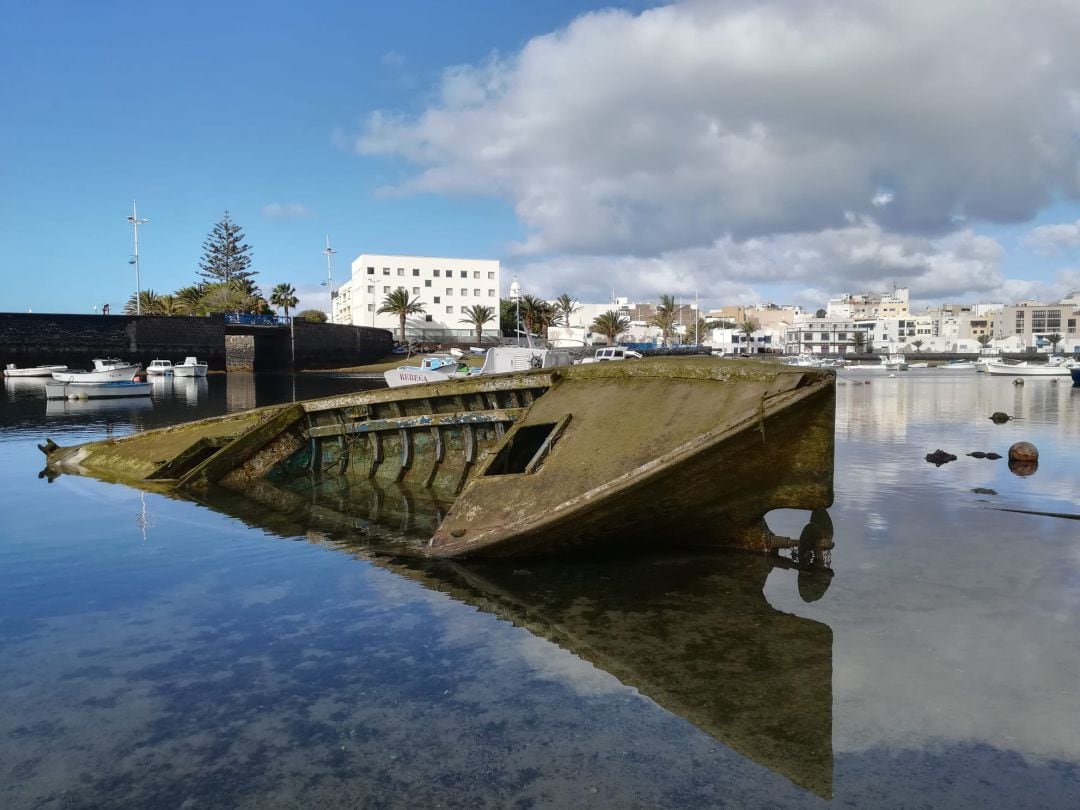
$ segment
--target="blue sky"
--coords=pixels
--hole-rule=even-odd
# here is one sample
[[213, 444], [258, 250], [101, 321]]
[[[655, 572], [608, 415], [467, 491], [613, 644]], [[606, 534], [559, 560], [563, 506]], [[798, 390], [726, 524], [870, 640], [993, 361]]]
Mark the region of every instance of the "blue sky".
[[[462, 2], [6, 3], [0, 39], [0, 213], [4, 291], [0, 310], [87, 312], [107, 301], [117, 310], [132, 291], [130, 205], [139, 201], [143, 287], [165, 293], [194, 280], [203, 239], [226, 208], [245, 230], [264, 287], [286, 280], [301, 289], [303, 305], [318, 305], [326, 233], [336, 248], [335, 280], [345, 280], [349, 261], [361, 252], [496, 257], [540, 294], [570, 293], [589, 300], [612, 288], [638, 298], [700, 290], [711, 304], [761, 297], [810, 301], [841, 288], [880, 287], [893, 277], [924, 299], [1055, 293], [1072, 282], [1078, 256], [1068, 234], [1036, 249], [1026, 240], [1033, 227], [1077, 222], [1076, 183], [1051, 180], [1063, 165], [1076, 171], [1076, 125], [1048, 119], [1038, 136], [1063, 153], [1054, 164], [1019, 151], [1030, 139], [993, 138], [980, 158], [977, 134], [958, 147], [946, 171], [935, 166], [959, 126], [942, 127], [924, 144], [865, 154], [879, 136], [855, 139], [861, 119], [834, 130], [821, 120], [822, 102], [802, 110], [792, 102], [742, 111], [746, 99], [734, 90], [717, 96], [713, 88], [753, 88], [758, 99], [790, 92], [791, 77], [745, 68], [756, 56], [717, 63], [709, 36], [729, 44], [734, 29], [773, 64], [785, 53], [769, 26], [791, 13], [783, 3], [690, 3], [666, 9], [638, 2], [594, 15], [606, 2]], [[740, 151], [765, 144], [786, 161], [776, 170], [760, 157], [761, 175], [747, 178], [743, 163], [684, 140], [686, 120], [737, 139]], [[1046, 90], [1039, 83], [998, 92], [999, 101], [1036, 120], [1043, 107], [1026, 96]], [[989, 106], [950, 110], [947, 104], [934, 117], [993, 128]], [[861, 175], [823, 184], [838, 143]], [[792, 160], [786, 132], [814, 133], [810, 163]], [[1048, 12], [1032, 33], [1053, 54], [1058, 24]], [[966, 60], [990, 58], [963, 40], [954, 45]], [[1039, 159], [1029, 171], [1008, 173], [1000, 166]], [[1059, 76], [1046, 93], [1077, 88]], [[945, 88], [967, 104], [971, 93], [959, 85]], [[829, 55], [815, 88], [833, 76]], [[685, 177], [707, 177], [712, 185], [678, 184]], [[825, 24], [817, 19], [799, 18], [803, 31]], [[667, 38], [661, 61], [650, 44]]]

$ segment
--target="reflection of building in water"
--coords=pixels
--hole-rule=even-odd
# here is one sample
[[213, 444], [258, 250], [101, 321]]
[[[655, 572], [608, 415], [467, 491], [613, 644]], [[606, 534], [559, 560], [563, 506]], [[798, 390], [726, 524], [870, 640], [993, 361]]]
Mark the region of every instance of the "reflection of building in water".
[[252, 373], [233, 372], [226, 375], [226, 409], [228, 413], [256, 408], [256, 396], [255, 377]]
[[[431, 499], [423, 490], [331, 479], [306, 492], [282, 490], [268, 483], [256, 499], [214, 489], [206, 498], [209, 504], [252, 525], [287, 536], [329, 542], [399, 574], [528, 630], [607, 672], [737, 752], [826, 798], [832, 795], [832, 632], [827, 625], [773, 609], [762, 592], [771, 569], [793, 564], [781, 558], [738, 552], [688, 556], [530, 560], [523, 569], [522, 561], [462, 563], [370, 555], [374, 547], [428, 535], [448, 505]], [[799, 594], [808, 602], [823, 596], [832, 574], [804, 552], [819, 568], [800, 571]], [[803, 533], [831, 541], [831, 523], [822, 509]]]

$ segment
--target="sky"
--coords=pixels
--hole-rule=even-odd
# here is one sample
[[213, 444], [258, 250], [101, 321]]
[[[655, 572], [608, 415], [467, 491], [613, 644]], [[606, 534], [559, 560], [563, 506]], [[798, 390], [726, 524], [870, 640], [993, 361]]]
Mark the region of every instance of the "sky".
[[302, 307], [327, 308], [325, 238], [334, 246], [335, 287], [361, 252], [494, 258], [503, 262], [504, 289], [516, 273], [527, 291], [550, 298], [565, 292], [584, 302], [698, 295], [704, 307], [771, 301], [817, 308], [839, 292], [909, 287], [914, 302], [1056, 300], [1080, 285], [1080, 20], [1073, 0], [907, 0], [688, 0], [675, 4], [478, 0], [363, 2], [158, 3], [0, 0], [0, 258], [2, 311], [93, 312], [106, 302], [117, 312], [134, 290], [130, 205], [139, 201], [141, 286], [163, 294], [195, 281], [203, 241], [226, 210], [243, 227], [264, 291], [283, 281], [298, 288]]

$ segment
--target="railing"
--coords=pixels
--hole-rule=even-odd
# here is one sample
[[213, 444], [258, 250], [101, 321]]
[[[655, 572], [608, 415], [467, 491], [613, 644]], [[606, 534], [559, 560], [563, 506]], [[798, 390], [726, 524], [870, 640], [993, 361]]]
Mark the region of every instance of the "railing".
[[224, 314], [225, 323], [260, 326], [289, 326], [293, 318], [272, 314], [265, 314], [237, 313], [233, 312]]

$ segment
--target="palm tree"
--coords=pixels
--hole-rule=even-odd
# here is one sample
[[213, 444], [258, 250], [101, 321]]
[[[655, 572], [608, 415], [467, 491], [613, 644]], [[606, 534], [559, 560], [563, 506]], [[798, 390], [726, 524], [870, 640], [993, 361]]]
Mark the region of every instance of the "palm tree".
[[756, 331], [760, 328], [760, 324], [755, 320], [751, 318], [748, 318], [739, 325], [740, 330], [746, 338], [747, 346], [747, 354], [751, 354], [751, 345], [753, 334]]
[[283, 308], [285, 317], [288, 318], [289, 314], [289, 308], [297, 306], [298, 302], [295, 288], [291, 285], [287, 283], [278, 283], [272, 290], [269, 299], [270, 304], [275, 307]]
[[867, 340], [866, 333], [862, 331], [855, 331], [852, 335], [852, 344], [857, 353], [862, 353], [867, 345]]
[[520, 309], [521, 319], [525, 327], [526, 332], [531, 335], [540, 334], [546, 340], [546, 329], [552, 322], [554, 310], [547, 302], [530, 294], [524, 294], [520, 300]]
[[425, 313], [424, 304], [417, 299], [410, 299], [408, 291], [403, 287], [398, 287], [386, 295], [381, 307], [377, 310], [377, 314], [394, 314], [398, 316], [400, 328], [400, 343], [406, 343], [405, 330], [406, 318], [410, 315]]
[[1063, 336], [1058, 333], [1053, 333], [1046, 336], [1046, 340], [1048, 340], [1052, 345], [1052, 352], [1056, 354], [1058, 344], [1063, 340]]
[[142, 314], [150, 315], [161, 314], [159, 311], [160, 307], [159, 297], [152, 289], [143, 290], [138, 293], [138, 301], [135, 293], [132, 294], [125, 305], [124, 310], [124, 315], [135, 315], [141, 310]]
[[629, 327], [630, 323], [629, 319], [623, 316], [617, 310], [609, 310], [597, 316], [593, 321], [591, 326], [591, 330], [607, 337], [609, 343], [614, 344], [617, 340], [618, 336], [626, 331]]
[[917, 352], [921, 352], [921, 348], [924, 344], [924, 341], [920, 339], [915, 339], [917, 340], [912, 341], [912, 345], [915, 347]]
[[670, 336], [679, 320], [682, 307], [677, 304], [674, 296], [664, 294], [656, 308], [656, 312], [649, 324], [661, 329], [663, 346], [667, 346]]
[[461, 313], [466, 316], [459, 321], [470, 324], [475, 330], [478, 343], [482, 343], [483, 326], [488, 322], [495, 320], [495, 312], [493, 308], [489, 306], [476, 304], [472, 306], [463, 308]]
[[179, 314], [194, 315], [203, 315], [209, 310], [204, 298], [206, 290], [206, 284], [201, 284], [182, 287], [174, 293], [174, 297], [178, 303], [180, 310]]
[[985, 348], [991, 343], [992, 339], [991, 335], [985, 334], [981, 334], [976, 339], [981, 347]]
[[553, 310], [552, 324], [570, 327], [570, 316], [581, 307], [568, 295], [564, 293], [557, 298], [552, 306]]
[[699, 317], [694, 328], [693, 335], [696, 343], [700, 345], [705, 341], [710, 339], [712, 330], [720, 328], [724, 328], [725, 324], [721, 321], [707, 320], [705, 318]]
[[171, 316], [177, 316], [185, 314], [183, 302], [176, 296], [172, 294], [165, 294], [158, 297], [156, 314]]

